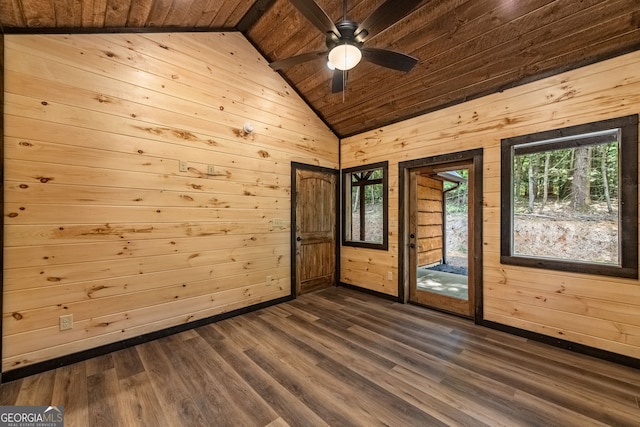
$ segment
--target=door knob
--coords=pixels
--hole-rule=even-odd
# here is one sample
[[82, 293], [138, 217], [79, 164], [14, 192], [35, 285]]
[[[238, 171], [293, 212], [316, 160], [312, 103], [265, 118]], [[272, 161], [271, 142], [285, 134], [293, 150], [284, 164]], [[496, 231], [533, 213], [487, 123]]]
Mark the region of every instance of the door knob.
[[414, 247], [415, 249], [415, 245], [416, 244], [413, 243], [409, 244], [409, 247], [413, 249]]
[[411, 233], [413, 234], [410, 234], [410, 238], [412, 239], [415, 238], [415, 234]]
[[301, 237], [298, 236], [296, 239], [298, 242], [302, 240]]

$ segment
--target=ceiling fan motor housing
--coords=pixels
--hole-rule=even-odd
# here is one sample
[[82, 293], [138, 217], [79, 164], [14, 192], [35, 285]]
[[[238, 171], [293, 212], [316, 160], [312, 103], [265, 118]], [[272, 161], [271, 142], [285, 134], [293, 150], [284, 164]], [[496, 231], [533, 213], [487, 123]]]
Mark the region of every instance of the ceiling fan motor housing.
[[363, 30], [356, 38], [355, 32], [358, 27], [358, 23], [348, 20], [343, 20], [335, 24], [340, 33], [340, 37], [336, 34], [332, 32], [327, 33], [326, 44], [327, 48], [330, 50], [341, 44], [350, 44], [355, 46], [360, 49], [363, 43], [364, 42], [359, 41], [357, 37], [364, 36], [362, 33], [366, 34], [366, 30]]

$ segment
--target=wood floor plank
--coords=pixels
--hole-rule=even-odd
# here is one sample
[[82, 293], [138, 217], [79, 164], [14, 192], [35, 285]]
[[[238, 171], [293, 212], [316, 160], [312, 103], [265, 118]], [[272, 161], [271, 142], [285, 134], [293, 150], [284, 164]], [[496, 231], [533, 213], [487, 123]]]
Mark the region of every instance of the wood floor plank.
[[265, 425], [278, 418], [276, 413], [244, 380], [200, 335], [199, 336], [188, 341], [189, 348], [198, 356], [196, 361], [200, 364], [203, 372], [207, 372], [217, 386], [216, 392], [224, 396], [233, 412], [232, 425]]
[[48, 371], [39, 375], [27, 377], [23, 379], [21, 388], [16, 399], [17, 404], [31, 406], [52, 405], [53, 390], [55, 379], [55, 371]]
[[608, 396], [614, 398], [616, 402], [622, 403], [634, 408], [637, 407], [634, 393], [638, 392], [638, 387], [615, 378], [608, 377], [596, 372], [567, 364], [557, 359], [550, 359], [528, 349], [526, 345], [520, 345], [516, 347], [497, 342], [478, 339], [469, 336], [466, 340], [467, 344], [467, 349], [482, 354], [499, 362], [517, 366], [526, 371], [536, 373], [550, 379], [563, 378], [563, 385], [588, 390], [596, 390], [600, 393], [604, 393]]
[[328, 426], [328, 424], [293, 394], [264, 371], [247, 356], [234, 342], [230, 335], [223, 340], [218, 339], [214, 331], [219, 324], [198, 328], [198, 332], [236, 371], [250, 385], [281, 417], [280, 419], [288, 425], [306, 425], [310, 427], [315, 426]]
[[55, 374], [56, 374], [52, 400], [52, 404], [56, 406], [64, 406], [65, 426], [72, 427], [76, 426], [81, 427], [89, 425], [88, 394], [86, 368], [85, 362], [78, 362], [78, 363], [56, 369]]
[[136, 375], [144, 371], [144, 367], [135, 348], [127, 348], [114, 352], [112, 355], [117, 375], [120, 380]]
[[193, 401], [206, 420], [215, 420], [217, 425], [232, 425], [236, 422], [233, 411], [233, 402], [230, 402], [223, 394], [218, 392], [218, 387], [208, 373], [202, 371], [197, 361], [198, 356], [189, 351], [175, 351], [180, 346], [185, 349], [189, 348], [188, 342], [182, 342], [174, 336], [170, 336], [160, 342], [161, 347], [171, 364], [172, 368], [182, 380], [189, 391]]
[[213, 330], [215, 331], [219, 328], [223, 334], [232, 338], [235, 344], [239, 346], [244, 351], [255, 347], [259, 345], [260, 341], [259, 337], [253, 335], [250, 331], [243, 327], [243, 323], [236, 321], [240, 319], [229, 319], [216, 324], [217, 328]]
[[271, 318], [271, 322], [277, 322], [282, 327], [288, 327], [303, 335], [306, 341], [317, 350], [323, 352], [327, 358], [333, 358], [338, 363], [348, 367], [358, 374], [373, 381], [378, 386], [393, 394], [397, 395], [422, 411], [449, 425], [475, 425], [479, 427], [483, 425], [495, 425], [497, 423], [485, 424], [478, 418], [471, 417], [458, 409], [455, 399], [450, 399], [446, 402], [413, 387], [412, 382], [404, 382], [391, 375], [390, 371], [398, 366], [395, 363], [376, 354], [341, 337], [308, 322], [293, 322]]
[[341, 408], [337, 407], [335, 397], [325, 389], [315, 387], [315, 384], [310, 379], [293, 372], [285, 365], [276, 362], [268, 352], [261, 348], [254, 348], [246, 351], [247, 356], [263, 370], [282, 386], [294, 395], [329, 425], [357, 425], [360, 420], [355, 416]]
[[[339, 378], [343, 388], [354, 387], [358, 390], [357, 395], [362, 402], [359, 406], [366, 407], [367, 412], [375, 416], [377, 420], [390, 425], [395, 422], [405, 425], [415, 422], [424, 425], [440, 425], [441, 422], [429, 414], [419, 410], [411, 404], [397, 397], [366, 377], [356, 372], [346, 365], [335, 359], [314, 346], [307, 340], [302, 340], [309, 345], [304, 347], [313, 357], [319, 354], [323, 356], [316, 365], [321, 369]], [[277, 320], [267, 314], [259, 316], [268, 324], [279, 329], [280, 333], [293, 343], [297, 338], [277, 326]], [[390, 413], [394, 413], [392, 420], [388, 418]], [[376, 402], [370, 406], [369, 402]]]
[[123, 412], [120, 414], [126, 425], [161, 425], [165, 422], [161, 405], [151, 385], [151, 380], [146, 372], [141, 372], [136, 374], [128, 375], [119, 380], [120, 396]]
[[479, 326], [470, 321], [416, 306], [406, 305], [349, 289], [331, 288], [280, 304], [81, 362], [0, 385], [0, 405], [64, 405], [67, 426], [154, 425], [179, 426], [327, 426], [341, 425], [392, 426], [437, 425], [460, 426], [637, 426], [640, 419], [640, 371]]
[[[505, 384], [510, 384], [516, 389], [544, 399], [550, 402], [586, 415], [598, 421], [615, 425], [634, 425], [640, 418], [640, 411], [630, 408], [599, 392], [595, 394], [590, 390], [567, 386], [556, 378], [548, 378], [513, 365], [506, 365], [482, 354], [466, 350], [456, 361], [457, 365], [463, 366], [472, 371], [479, 372], [488, 377]], [[599, 410], [599, 406], [604, 404], [613, 411], [604, 413]]]
[[89, 425], [98, 427], [120, 425], [122, 412], [118, 401], [119, 393], [117, 375], [113, 368], [88, 376], [87, 381]]
[[101, 373], [109, 369], [115, 368], [113, 357], [111, 353], [103, 355], [99, 356], [89, 359], [85, 361], [86, 367], [86, 371], [88, 377], [95, 374]]
[[289, 425], [283, 418], [279, 418], [275, 420], [267, 425], [266, 427], [289, 427]]
[[163, 352], [158, 340], [135, 346], [151, 382], [152, 388], [158, 399], [168, 425], [184, 425], [207, 426], [207, 421], [194, 402], [189, 391], [180, 378]]
[[[265, 322], [261, 321], [260, 316], [256, 316], [252, 326], [263, 336], [269, 333], [270, 339], [263, 342], [260, 347], [246, 353], [264, 369], [270, 369], [269, 373], [281, 383], [294, 392], [314, 396], [305, 402], [314, 405], [312, 409], [322, 417], [329, 416], [328, 424], [349, 425], [365, 424], [372, 425], [384, 425], [372, 415], [370, 405], [374, 402], [362, 402], [359, 394], [360, 390], [319, 368], [317, 364], [324, 360], [324, 356], [301, 340], [289, 336]], [[276, 365], [264, 365], [264, 351], [282, 363]], [[316, 400], [320, 405], [315, 405]]]
[[18, 404], [17, 401], [20, 390], [22, 387], [24, 379], [20, 379], [15, 381], [14, 381], [0, 385], [0, 389], [3, 393], [0, 393], [0, 406], [12, 406]]
[[[421, 398], [421, 400], [430, 404], [435, 400], [443, 402], [454, 408], [455, 408], [468, 415], [479, 423], [483, 423], [490, 426], [497, 427], [510, 427], [516, 424], [515, 420], [507, 414], [499, 411], [492, 411], [487, 406], [479, 404], [473, 399], [468, 398], [466, 395], [457, 393], [443, 386], [440, 382], [436, 382], [401, 366], [397, 366], [389, 374], [399, 382], [399, 393], [405, 393], [409, 394], [410, 398]], [[414, 389], [420, 390], [415, 394]]]

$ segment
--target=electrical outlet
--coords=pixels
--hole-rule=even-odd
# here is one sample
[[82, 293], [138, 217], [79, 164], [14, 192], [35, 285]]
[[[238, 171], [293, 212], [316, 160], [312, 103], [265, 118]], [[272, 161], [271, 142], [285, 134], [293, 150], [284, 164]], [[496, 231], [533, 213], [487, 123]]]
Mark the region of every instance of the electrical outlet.
[[207, 170], [207, 174], [210, 175], [215, 175], [215, 166], [213, 165], [208, 165]]
[[276, 227], [285, 227], [284, 220], [279, 218], [275, 218], [274, 220], [273, 218], [273, 226]]
[[392, 271], [388, 271], [388, 272], [387, 276], [388, 280], [393, 280], [393, 273]]
[[179, 163], [179, 171], [182, 172], [188, 172], [188, 162], [186, 161], [180, 160]]
[[68, 330], [73, 328], [73, 314], [67, 314], [69, 315], [64, 315], [60, 316], [59, 321], [59, 327], [60, 331]]

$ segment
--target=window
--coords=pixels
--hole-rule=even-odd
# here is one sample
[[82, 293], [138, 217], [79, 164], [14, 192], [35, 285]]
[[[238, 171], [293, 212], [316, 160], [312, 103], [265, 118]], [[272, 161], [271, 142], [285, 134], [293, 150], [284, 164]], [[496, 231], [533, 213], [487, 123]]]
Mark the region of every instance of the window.
[[624, 117], [501, 140], [501, 153], [501, 263], [506, 264], [632, 278], [638, 278], [638, 115]]
[[388, 184], [388, 161], [374, 164], [346, 169], [342, 173], [344, 214], [343, 215], [343, 245], [354, 246], [388, 250], [387, 194]]

